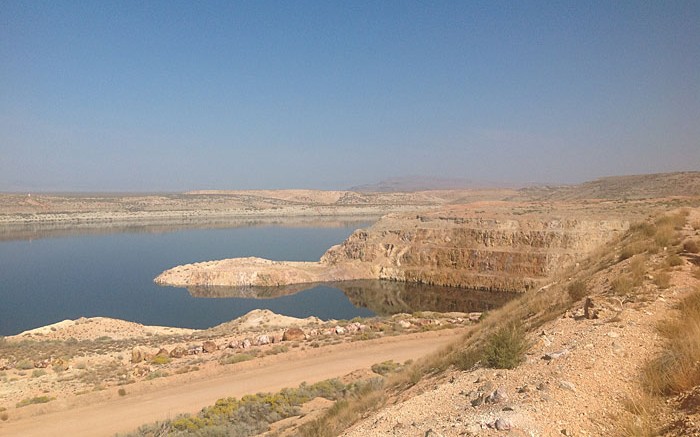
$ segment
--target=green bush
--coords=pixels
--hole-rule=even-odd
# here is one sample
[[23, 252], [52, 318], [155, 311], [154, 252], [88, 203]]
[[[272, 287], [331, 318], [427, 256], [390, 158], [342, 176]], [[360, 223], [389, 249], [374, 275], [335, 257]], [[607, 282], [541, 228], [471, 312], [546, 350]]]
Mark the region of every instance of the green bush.
[[161, 365], [167, 364], [170, 363], [171, 359], [170, 357], [163, 355], [156, 355], [150, 360], [152, 364]]
[[524, 331], [520, 326], [514, 323], [509, 323], [496, 331], [488, 338], [484, 350], [484, 362], [489, 368], [512, 369], [516, 367], [523, 361], [525, 353], [529, 346], [526, 339]]
[[401, 368], [400, 364], [393, 361], [394, 360], [384, 361], [385, 362], [375, 364], [371, 366], [371, 370], [375, 373], [380, 375], [385, 376], [390, 373], [393, 373], [397, 371]]

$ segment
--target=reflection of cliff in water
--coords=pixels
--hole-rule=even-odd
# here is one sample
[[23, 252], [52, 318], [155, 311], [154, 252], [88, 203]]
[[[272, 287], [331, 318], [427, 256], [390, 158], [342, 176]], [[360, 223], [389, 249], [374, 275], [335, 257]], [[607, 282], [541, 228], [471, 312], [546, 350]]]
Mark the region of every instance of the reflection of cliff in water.
[[356, 307], [364, 307], [379, 315], [387, 315], [420, 311], [453, 312], [481, 312], [497, 308], [520, 294], [514, 293], [487, 291], [401, 282], [376, 280], [359, 280], [327, 283], [297, 284], [285, 286], [267, 287], [252, 286], [240, 287], [192, 287], [187, 289], [193, 297], [222, 298], [245, 298], [270, 299], [293, 294], [316, 287], [331, 287], [341, 290]]
[[452, 287], [434, 286], [415, 283], [369, 280], [371, 281], [349, 281], [339, 286], [354, 305], [367, 308], [380, 315], [387, 315], [399, 313], [411, 313], [417, 311], [456, 312], [482, 312], [499, 307], [519, 295], [515, 293], [484, 291]]

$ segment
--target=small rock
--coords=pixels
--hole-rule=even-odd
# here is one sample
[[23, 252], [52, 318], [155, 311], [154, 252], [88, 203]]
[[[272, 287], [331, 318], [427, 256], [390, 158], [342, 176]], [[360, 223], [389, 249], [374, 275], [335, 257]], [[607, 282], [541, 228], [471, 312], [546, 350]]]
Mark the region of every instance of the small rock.
[[574, 384], [568, 381], [563, 380], [559, 382], [559, 386], [560, 388], [574, 392], [576, 391], [576, 389]]
[[569, 354], [569, 350], [567, 349], [560, 350], [562, 351], [548, 353], [543, 356], [542, 359], [549, 361], [560, 358]]
[[251, 348], [252, 344], [251, 340], [247, 338], [240, 342], [240, 348], [245, 349]]
[[545, 383], [539, 383], [536, 387], [537, 390], [542, 391], [547, 391], [549, 388], [547, 384]]
[[400, 327], [404, 328], [409, 328], [411, 327], [411, 323], [409, 321], [405, 320], [400, 320], [398, 323]]
[[518, 389], [518, 393], [527, 393], [531, 391], [531, 390], [528, 384], [526, 384], [519, 388]]
[[485, 396], [483, 393], [482, 393], [470, 402], [472, 407], [476, 407], [475, 408], [483, 404]]
[[339, 335], [344, 335], [346, 332], [345, 328], [344, 328], [340, 326], [336, 326], [335, 329], [335, 333]]
[[493, 389], [494, 391], [494, 384], [490, 381], [486, 381], [479, 389], [479, 391], [484, 392], [491, 392]]
[[494, 391], [489, 395], [487, 397], [485, 400], [488, 403], [493, 403], [491, 404], [500, 403], [505, 401], [509, 398], [508, 397], [504, 387], [499, 387], [498, 389]]
[[429, 429], [429, 430], [425, 432], [424, 436], [427, 437], [441, 437], [443, 436], [432, 429]]
[[161, 348], [157, 353], [155, 356], [158, 357], [169, 357], [169, 353], [166, 348]]
[[511, 423], [510, 423], [504, 419], [500, 418], [494, 422], [494, 428], [500, 431], [510, 430], [512, 427]]
[[619, 333], [612, 331], [611, 331], [607, 333], [607, 336], [611, 338], [618, 338], [620, 336]]

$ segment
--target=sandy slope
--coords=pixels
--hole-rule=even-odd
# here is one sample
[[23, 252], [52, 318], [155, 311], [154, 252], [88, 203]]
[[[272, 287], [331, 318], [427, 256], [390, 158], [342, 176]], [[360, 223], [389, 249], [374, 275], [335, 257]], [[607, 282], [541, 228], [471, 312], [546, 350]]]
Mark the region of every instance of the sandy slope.
[[[333, 346], [272, 356], [226, 367], [226, 372], [215, 376], [207, 375], [189, 381], [184, 377], [180, 383], [163, 385], [161, 381], [153, 381], [127, 386], [130, 394], [121, 398], [115, 396], [88, 404], [23, 418], [5, 423], [0, 423], [0, 435], [25, 436], [98, 436], [130, 431], [145, 423], [168, 418], [183, 412], [194, 412], [220, 398], [230, 396], [239, 397], [248, 393], [275, 391], [285, 387], [294, 387], [305, 381], [310, 383], [347, 374], [357, 369], [367, 368], [376, 363], [391, 359], [401, 362], [428, 354], [457, 338], [458, 334], [456, 330], [442, 330]], [[42, 408], [38, 408], [33, 411], [38, 414]]]

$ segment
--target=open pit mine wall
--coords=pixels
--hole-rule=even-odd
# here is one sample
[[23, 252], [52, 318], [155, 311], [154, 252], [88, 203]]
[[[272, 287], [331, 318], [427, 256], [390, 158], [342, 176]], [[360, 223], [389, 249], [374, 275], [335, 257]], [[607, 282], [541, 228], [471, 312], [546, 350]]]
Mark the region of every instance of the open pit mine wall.
[[628, 228], [629, 223], [622, 220], [536, 219], [499, 219], [416, 216], [409, 218], [391, 215], [384, 218], [368, 230], [356, 230], [346, 241], [328, 250], [320, 262], [333, 265], [355, 260], [370, 263], [380, 279], [426, 283], [438, 285], [504, 291], [524, 291], [543, 285], [550, 276], [580, 259]]

